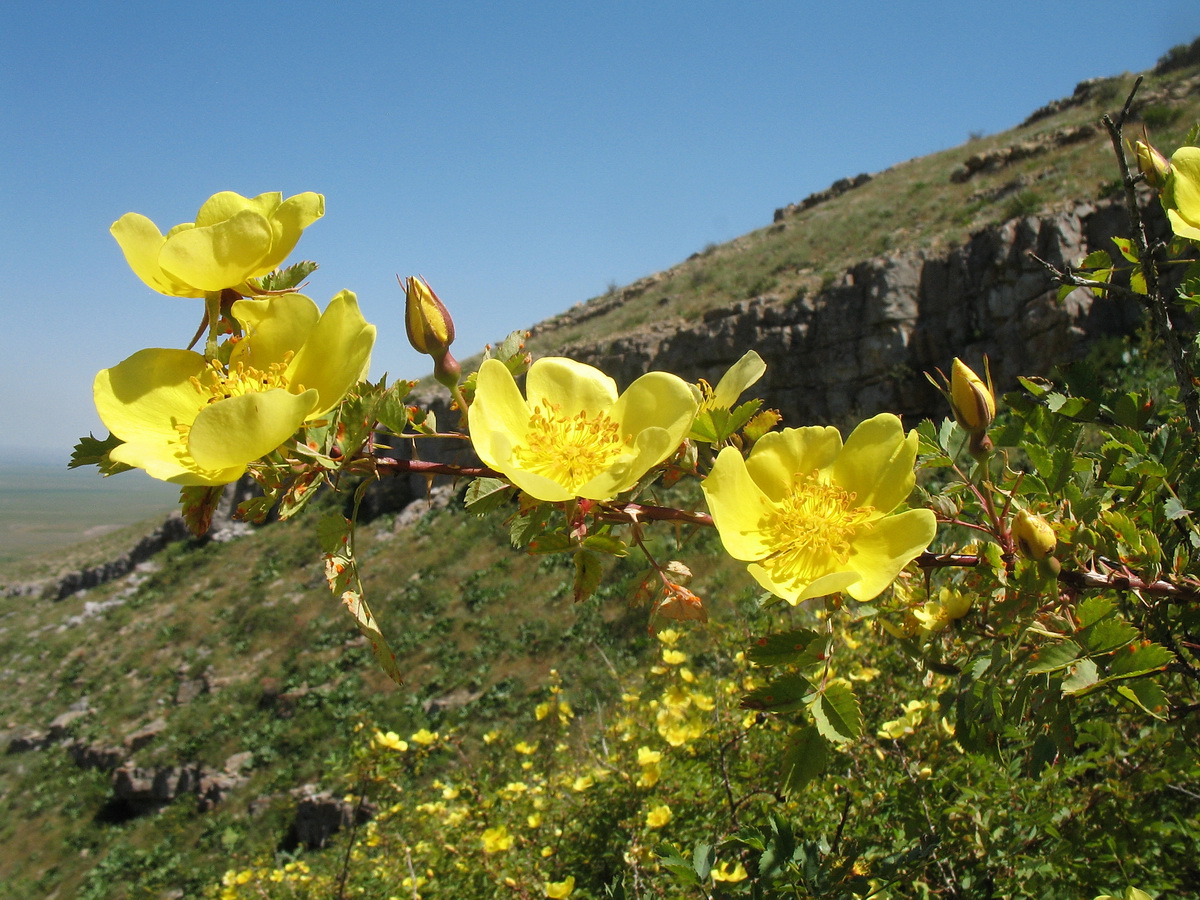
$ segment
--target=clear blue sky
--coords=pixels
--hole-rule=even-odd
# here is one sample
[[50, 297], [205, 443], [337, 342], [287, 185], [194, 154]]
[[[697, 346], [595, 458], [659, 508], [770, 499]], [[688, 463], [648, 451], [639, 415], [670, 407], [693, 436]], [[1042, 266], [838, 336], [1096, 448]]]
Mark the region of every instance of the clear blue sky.
[[1190, 0], [1154, 2], [793, 2], [338, 2], [86, 3], [10, 3], [0, 19], [0, 242], [4, 258], [0, 302], [0, 446], [65, 460], [76, 436], [102, 428], [90, 405], [93, 374], [145, 346], [183, 346], [199, 321], [201, 302], [156, 296], [129, 271], [107, 227], [126, 211], [142, 212], [164, 228], [192, 219], [200, 202], [218, 190], [325, 193], [327, 216], [307, 230], [296, 255], [322, 263], [307, 292], [322, 305], [341, 288], [356, 290], [367, 317], [379, 327], [373, 375], [420, 376], [429, 368], [406, 344], [396, 274], [423, 273], [456, 315], [460, 356], [605, 290], [674, 264], [711, 242], [721, 242], [771, 222], [772, 211], [838, 179], [962, 143], [970, 132], [1002, 131], [1086, 78], [1149, 68], [1164, 51], [1200, 33], [1200, 3]]

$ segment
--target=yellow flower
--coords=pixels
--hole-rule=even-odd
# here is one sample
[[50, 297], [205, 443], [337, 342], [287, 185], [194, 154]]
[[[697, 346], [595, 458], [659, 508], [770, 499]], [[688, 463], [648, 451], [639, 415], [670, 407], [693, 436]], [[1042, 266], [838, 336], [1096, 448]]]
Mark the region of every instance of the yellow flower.
[[681, 651], [668, 648], [664, 648], [662, 652], [662, 660], [669, 665], [679, 665], [687, 660], [687, 654]]
[[991, 382], [990, 371], [986, 366], [985, 360], [986, 383], [971, 369], [957, 357], [953, 360], [950, 382], [951, 405], [956, 419], [963, 429], [973, 434], [985, 432], [990, 426], [995, 417], [996, 411], [994, 392]]
[[571, 785], [572, 789], [577, 792], [585, 791], [595, 784], [593, 777], [589, 775], [582, 775], [575, 778]]
[[504, 824], [495, 827], [486, 829], [482, 834], [481, 839], [483, 851], [488, 854], [492, 854], [509, 850], [513, 844], [513, 839]]
[[550, 357], [535, 361], [526, 376], [526, 398], [522, 396], [507, 366], [496, 360], [485, 360], [478, 373], [475, 399], [469, 410], [470, 433], [475, 450], [486, 465], [502, 473], [526, 493], [543, 501], [558, 502], [580, 497], [605, 501], [633, 487], [644, 474], [675, 451], [687, 434], [698, 404], [691, 388], [677, 376], [657, 371], [642, 375], [619, 397], [613, 380], [595, 368], [568, 359]]
[[738, 861], [731, 864], [727, 862], [723, 862], [713, 867], [711, 871], [711, 876], [714, 882], [721, 882], [734, 883], [742, 881], [748, 877], [748, 873], [741, 862]]
[[662, 753], [645, 746], [641, 746], [637, 752], [637, 761], [640, 766], [647, 766], [656, 765], [662, 761]]
[[545, 896], [551, 900], [561, 900], [570, 896], [573, 891], [575, 880], [574, 876], [567, 876], [567, 878], [559, 882], [547, 882], [545, 885]]
[[436, 742], [439, 738], [439, 734], [435, 732], [431, 732], [423, 728], [411, 735], [411, 740], [419, 744], [427, 746]]
[[654, 829], [661, 828], [670, 822], [672, 818], [672, 812], [668, 805], [662, 804], [650, 810], [647, 814], [646, 821], [647, 827]]
[[229, 288], [245, 294], [254, 292], [246, 281], [266, 274], [277, 268], [294, 248], [303, 230], [324, 214], [324, 196], [308, 191], [283, 200], [281, 193], [265, 193], [251, 199], [229, 191], [214, 194], [201, 207], [194, 222], [177, 225], [164, 236], [150, 219], [131, 211], [120, 218], [109, 228], [135, 274], [154, 290], [170, 296], [196, 297]]
[[523, 740], [514, 745], [513, 749], [517, 752], [526, 755], [533, 754], [537, 748], [537, 743], [530, 744]]
[[392, 731], [385, 733], [375, 730], [375, 742], [382, 747], [401, 752], [405, 751], [409, 748], [407, 742], [401, 739], [396, 732]]
[[1012, 533], [1022, 554], [1034, 560], [1042, 560], [1052, 554], [1056, 546], [1056, 535], [1050, 524], [1042, 517], [1021, 509], [1015, 518], [1012, 528]]
[[1193, 240], [1200, 240], [1200, 147], [1182, 147], [1173, 154], [1162, 198], [1172, 228], [1176, 235]]
[[844, 446], [836, 428], [815, 426], [766, 434], [756, 444], [747, 460], [733, 447], [723, 449], [702, 487], [724, 547], [733, 558], [751, 563], [749, 573], [766, 589], [791, 603], [842, 591], [861, 602], [881, 594], [905, 565], [926, 549], [936, 533], [935, 514], [926, 508], [892, 513], [909, 495], [915, 480], [916, 432], [905, 435], [899, 419], [885, 412], [856, 426]]
[[682, 635], [677, 630], [670, 628], [660, 630], [657, 634], [657, 639], [663, 644], [668, 647], [674, 647]]
[[234, 302], [232, 312], [247, 334], [233, 345], [227, 367], [188, 350], [145, 349], [97, 375], [92, 389], [100, 419], [123, 443], [109, 452], [112, 460], [146, 470], [153, 478], [184, 485], [219, 485], [237, 481], [250, 463], [280, 447], [306, 422], [324, 417], [367, 372], [376, 329], [362, 318], [354, 293], [343, 291], [321, 313], [311, 299], [296, 293]]

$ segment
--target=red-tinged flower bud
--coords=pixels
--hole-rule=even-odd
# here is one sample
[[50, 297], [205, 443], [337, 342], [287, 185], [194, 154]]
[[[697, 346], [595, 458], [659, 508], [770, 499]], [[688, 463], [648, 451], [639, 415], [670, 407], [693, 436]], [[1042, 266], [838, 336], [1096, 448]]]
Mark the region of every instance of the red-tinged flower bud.
[[420, 275], [400, 281], [406, 295], [406, 327], [410, 344], [419, 352], [433, 357], [435, 361], [447, 352], [455, 337], [453, 321], [447, 309]]
[[1058, 541], [1052, 527], [1045, 519], [1026, 510], [1019, 510], [1013, 524], [1012, 533], [1022, 555], [1034, 560], [1044, 560], [1052, 554]]
[[1164, 186], [1170, 170], [1170, 163], [1166, 157], [1146, 141], [1136, 140], [1132, 146], [1139, 172], [1143, 175], [1147, 183], [1156, 190], [1161, 190]]
[[958, 358], [954, 358], [950, 381], [950, 401], [954, 415], [960, 426], [973, 435], [982, 435], [991, 425], [995, 417], [996, 410], [989, 370], [986, 383]]

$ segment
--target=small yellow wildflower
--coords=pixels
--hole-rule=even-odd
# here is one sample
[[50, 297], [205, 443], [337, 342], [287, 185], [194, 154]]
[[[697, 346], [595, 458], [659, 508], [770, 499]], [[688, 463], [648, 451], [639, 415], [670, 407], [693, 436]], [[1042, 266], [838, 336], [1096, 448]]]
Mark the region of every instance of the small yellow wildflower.
[[573, 891], [575, 883], [575, 876], [567, 876], [567, 878], [559, 882], [547, 882], [545, 885], [545, 896], [551, 900], [561, 900], [570, 896]]
[[482, 834], [481, 839], [483, 851], [488, 854], [492, 854], [509, 850], [513, 844], [513, 839], [504, 824], [495, 827], [486, 829]]
[[677, 630], [670, 628], [660, 630], [657, 634], [658, 640], [667, 647], [674, 647], [682, 635]]
[[526, 755], [530, 755], [537, 751], [537, 742], [531, 744], [523, 740], [515, 744], [513, 749], [517, 752]]
[[393, 731], [383, 732], [376, 730], [374, 740], [380, 746], [386, 749], [402, 752], [408, 749], [408, 743], [399, 737], [397, 733]]
[[572, 789], [577, 792], [587, 791], [595, 782], [591, 775], [583, 775], [575, 778], [571, 785]]
[[749, 876], [741, 861], [737, 861], [731, 864], [728, 862], [723, 862], [713, 867], [711, 871], [711, 876], [714, 882], [736, 883], [744, 880]]
[[669, 806], [665, 804], [661, 804], [651, 809], [647, 814], [646, 821], [647, 827], [654, 829], [662, 828], [671, 821], [673, 815]]
[[431, 732], [423, 727], [417, 732], [411, 735], [411, 740], [416, 743], [427, 746], [431, 745], [439, 739], [439, 734], [436, 732]]
[[668, 648], [663, 648], [662, 655], [663, 662], [669, 665], [679, 665], [687, 661], [688, 657], [684, 652]]

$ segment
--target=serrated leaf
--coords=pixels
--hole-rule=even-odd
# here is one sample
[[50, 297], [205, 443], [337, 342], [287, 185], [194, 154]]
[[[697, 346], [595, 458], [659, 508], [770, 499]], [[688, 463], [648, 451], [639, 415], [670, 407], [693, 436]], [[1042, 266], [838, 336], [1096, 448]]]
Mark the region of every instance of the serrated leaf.
[[1103, 267], [1111, 267], [1112, 261], [1110, 254], [1104, 250], [1096, 250], [1086, 255], [1079, 264], [1079, 268], [1092, 269]]
[[625, 557], [628, 553], [628, 546], [625, 542], [610, 534], [593, 534], [584, 539], [583, 546], [594, 551], [617, 557]]
[[1178, 498], [1171, 496], [1165, 502], [1163, 508], [1165, 517], [1171, 521], [1193, 515], [1191, 510], [1186, 508]]
[[682, 857], [674, 847], [664, 844], [658, 850], [660, 865], [669, 871], [686, 885], [695, 885], [699, 884], [694, 867], [691, 862]]
[[1173, 653], [1157, 643], [1148, 643], [1140, 645], [1132, 645], [1114, 654], [1108, 673], [1110, 678], [1127, 678], [1162, 669], [1175, 658]]
[[1070, 665], [1082, 655], [1082, 649], [1072, 641], [1067, 640], [1060, 643], [1041, 648], [1034, 656], [1030, 667], [1028, 671], [1033, 674], [1041, 674], [1057, 671], [1065, 668]]
[[375, 659], [386, 674], [397, 684], [403, 684], [403, 679], [398, 667], [395, 655], [382, 633], [364, 597], [358, 591], [348, 590], [342, 593], [340, 599], [354, 620], [361, 633], [368, 639]]
[[274, 270], [254, 280], [263, 291], [288, 291], [296, 288], [319, 267], [315, 261], [303, 260], [283, 268]]
[[761, 637], [746, 652], [747, 658], [758, 666], [772, 666], [793, 663], [805, 656], [811, 644], [821, 636], [815, 631], [803, 628]]
[[1094, 595], [1086, 598], [1077, 605], [1074, 610], [1075, 619], [1081, 628], [1086, 628], [1113, 614], [1115, 607], [1114, 603], [1111, 599], [1098, 595]]
[[713, 845], [699, 841], [694, 848], [692, 860], [693, 868], [699, 880], [703, 882], [709, 877], [715, 857]]
[[758, 873], [761, 881], [768, 881], [775, 877], [791, 862], [796, 851], [795, 837], [789, 822], [772, 812], [770, 816], [771, 834], [758, 863]]
[[1142, 678], [1117, 685], [1116, 690], [1121, 695], [1155, 718], [1162, 720], [1167, 718], [1168, 703], [1166, 695], [1161, 686], [1156, 682], [1147, 678]]
[[1127, 645], [1140, 636], [1140, 632], [1136, 627], [1119, 619], [1111, 618], [1100, 621], [1076, 635], [1090, 654], [1096, 655], [1106, 653]]
[[1096, 684], [1099, 679], [1098, 669], [1095, 663], [1089, 658], [1083, 658], [1074, 663], [1068, 670], [1062, 682], [1061, 690], [1064, 695], [1073, 695], [1084, 691]]
[[551, 532], [536, 536], [528, 544], [527, 551], [532, 554], [542, 554], [568, 552], [576, 546], [567, 534], [560, 532]]
[[480, 477], [473, 480], [468, 486], [464, 496], [464, 506], [466, 510], [475, 515], [483, 515], [493, 511], [510, 502], [515, 495], [515, 491], [509, 483], [500, 479]]
[[774, 712], [785, 712], [801, 708], [812, 689], [811, 683], [799, 674], [790, 673], [778, 677], [751, 691], [740, 702], [741, 708]]
[[575, 574], [573, 589], [574, 600], [577, 604], [590, 597], [599, 586], [603, 575], [602, 557], [597, 553], [584, 549], [580, 549], [574, 554]]
[[1120, 237], [1111, 238], [1121, 254], [1127, 261], [1135, 263], [1139, 261], [1135, 245], [1131, 239]]
[[409, 381], [400, 381], [393, 384], [383, 395], [376, 406], [375, 412], [376, 420], [385, 428], [393, 434], [402, 434], [408, 427], [410, 420], [410, 411], [405, 401], [415, 382]]
[[809, 705], [815, 724], [821, 735], [832, 742], [839, 743], [857, 739], [863, 732], [864, 724], [857, 698], [849, 685], [841, 682], [832, 682], [822, 691], [810, 696]]
[[824, 772], [829, 762], [829, 744], [814, 725], [808, 725], [789, 736], [781, 766], [782, 781], [781, 788], [786, 793], [796, 793]]
[[350, 521], [340, 513], [327, 513], [318, 520], [316, 527], [316, 535], [321, 549], [326, 553], [340, 553], [344, 551], [350, 530]]
[[109, 476], [133, 469], [127, 464], [111, 461], [108, 452], [125, 442], [111, 434], [105, 440], [98, 440], [90, 432], [87, 437], [81, 437], [75, 445], [67, 468], [73, 469], [89, 465], [96, 465], [104, 476]]

